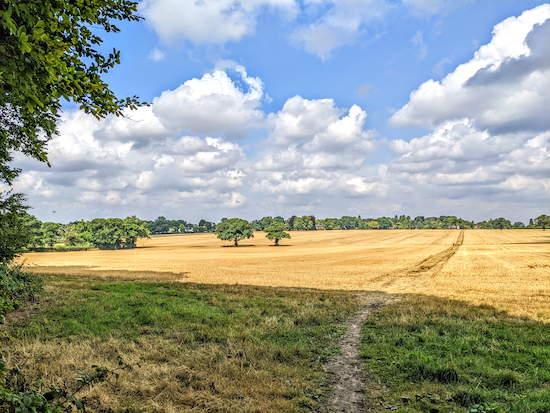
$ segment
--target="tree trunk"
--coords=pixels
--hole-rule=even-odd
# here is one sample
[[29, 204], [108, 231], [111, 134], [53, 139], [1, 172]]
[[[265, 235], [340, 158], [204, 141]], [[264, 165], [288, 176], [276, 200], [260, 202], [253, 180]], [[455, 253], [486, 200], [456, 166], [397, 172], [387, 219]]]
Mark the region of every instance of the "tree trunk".
[[278, 241], [279, 243], [279, 239], [275, 239], [275, 246], [279, 246]]
[[237, 247], [238, 247], [238, 243], [236, 238], [234, 241], [234, 246]]

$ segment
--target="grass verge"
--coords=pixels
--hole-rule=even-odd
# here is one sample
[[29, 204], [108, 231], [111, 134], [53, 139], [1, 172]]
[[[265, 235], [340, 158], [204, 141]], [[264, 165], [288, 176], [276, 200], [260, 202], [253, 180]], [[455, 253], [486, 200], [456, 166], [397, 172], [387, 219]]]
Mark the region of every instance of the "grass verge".
[[410, 296], [401, 301], [381, 309], [368, 320], [363, 329], [363, 345], [360, 353], [365, 363], [367, 373], [372, 377], [371, 386], [374, 404], [386, 409], [402, 412], [487, 412], [550, 413], [550, 324], [526, 319], [511, 317], [488, 306], [470, 306], [463, 302], [424, 296]]
[[351, 293], [239, 286], [226, 286], [51, 278], [46, 280], [47, 286], [42, 309], [24, 318], [14, 317], [4, 329], [19, 340], [4, 345], [5, 357], [10, 364], [19, 363], [26, 377], [40, 378], [45, 382], [62, 386], [75, 382], [77, 369], [85, 369], [95, 364], [115, 368], [120, 357], [129, 365], [140, 361], [141, 367], [123, 373], [115, 383], [98, 385], [83, 395], [89, 412], [180, 412], [193, 411], [216, 412], [296, 412], [315, 408], [322, 394], [321, 388], [328, 382], [321, 363], [334, 353], [338, 337], [343, 333], [345, 320], [356, 308], [355, 297]]

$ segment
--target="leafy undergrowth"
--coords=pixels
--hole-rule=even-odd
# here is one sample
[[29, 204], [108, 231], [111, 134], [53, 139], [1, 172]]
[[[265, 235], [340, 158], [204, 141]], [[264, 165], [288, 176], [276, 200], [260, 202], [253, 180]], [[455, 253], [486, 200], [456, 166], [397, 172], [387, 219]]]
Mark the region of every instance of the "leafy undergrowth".
[[343, 333], [345, 320], [357, 307], [352, 293], [239, 286], [225, 286], [52, 278], [48, 282], [44, 308], [29, 317], [10, 321], [6, 331], [18, 340], [5, 345], [5, 359], [9, 364], [22, 363], [20, 368], [26, 377], [41, 378], [46, 385], [54, 384], [59, 387], [72, 383], [78, 376], [76, 371], [94, 365], [116, 368], [120, 359], [126, 364], [139, 363], [141, 367], [125, 372], [112, 384], [101, 384], [81, 394], [89, 412], [180, 412], [193, 411], [216, 412], [290, 412], [311, 409], [317, 406], [327, 379], [321, 364], [334, 353], [338, 337]]
[[0, 317], [3, 318], [7, 312], [19, 307], [23, 303], [27, 301], [33, 300], [42, 289], [42, 280], [37, 276], [31, 273], [23, 271], [22, 266], [12, 265], [0, 261]]
[[412, 296], [382, 309], [371, 317], [364, 326], [361, 355], [364, 359], [367, 373], [372, 377], [371, 388], [376, 403], [380, 408], [402, 412], [487, 412], [542, 413], [550, 412], [550, 324], [511, 317], [488, 306], [471, 306], [463, 302], [424, 296]]

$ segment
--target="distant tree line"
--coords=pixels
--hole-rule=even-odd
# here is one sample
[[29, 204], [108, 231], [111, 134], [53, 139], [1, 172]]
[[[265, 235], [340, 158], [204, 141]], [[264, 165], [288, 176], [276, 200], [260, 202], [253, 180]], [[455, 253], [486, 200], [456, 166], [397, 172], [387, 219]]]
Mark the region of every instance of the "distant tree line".
[[[365, 218], [350, 216], [343, 216], [339, 218], [332, 218], [318, 219], [312, 215], [296, 216], [294, 215], [287, 219], [280, 216], [273, 217], [267, 216], [257, 220], [253, 220], [249, 222], [254, 231], [263, 231], [274, 223], [284, 224], [286, 231], [334, 230], [373, 229], [494, 229], [542, 229], [550, 227], [550, 216], [542, 215], [529, 221], [528, 225], [518, 222], [513, 223], [503, 217], [479, 222], [470, 221], [454, 216], [448, 216], [430, 217], [418, 216], [414, 218], [404, 215], [391, 217]], [[219, 224], [201, 219], [198, 224], [193, 224], [184, 220], [169, 220], [162, 216], [153, 221], [146, 221], [147, 229], [153, 234], [166, 234], [208, 232], [215, 232], [216, 226], [227, 221], [227, 218], [222, 218]]]
[[[122, 219], [118, 218], [97, 218], [90, 221], [77, 221], [66, 224], [40, 221], [18, 205], [14, 207], [6, 201], [0, 203], [0, 213], [2, 217], [0, 228], [0, 262], [13, 259], [17, 254], [30, 249], [39, 250], [78, 250], [90, 248], [111, 249], [134, 248], [138, 238], [147, 238], [151, 234], [202, 233], [215, 232], [220, 223], [225, 223], [229, 219], [223, 218], [219, 224], [202, 219], [196, 225], [184, 220], [169, 220], [162, 216], [153, 221], [143, 221], [133, 216]], [[409, 216], [403, 215], [391, 217], [365, 218], [350, 216], [335, 218], [317, 219], [314, 215], [294, 216], [288, 218], [267, 216], [257, 220], [253, 220], [248, 223], [253, 231], [263, 231], [274, 234], [272, 239], [279, 240], [283, 231], [399, 229], [545, 229], [550, 227], [550, 216], [543, 215], [530, 219], [528, 225], [518, 222], [513, 223], [502, 217], [476, 223], [453, 216], [426, 217], [418, 216], [413, 219]]]
[[151, 234], [162, 234], [185, 233], [191, 232], [196, 233], [214, 232], [216, 226], [215, 222], [211, 222], [201, 219], [198, 224], [193, 224], [184, 220], [169, 220], [162, 216], [153, 221], [145, 221], [147, 228]]
[[110, 218], [106, 219], [98, 218], [88, 221], [81, 220], [64, 225], [52, 222], [42, 222], [33, 216], [29, 214], [26, 218], [26, 231], [27, 247], [37, 250], [51, 249], [64, 250], [75, 250], [91, 248], [112, 249], [135, 248], [138, 238], [148, 238], [150, 233], [145, 222], [133, 216], [122, 219], [118, 218]]
[[403, 215], [392, 217], [365, 218], [350, 216], [344, 216], [340, 218], [332, 218], [318, 219], [312, 215], [305, 215], [300, 217], [293, 215], [287, 220], [279, 216], [274, 218], [268, 216], [260, 219], [251, 221], [252, 228], [257, 231], [262, 231], [274, 222], [280, 222], [285, 224], [286, 230], [293, 231], [323, 230], [382, 229], [472, 229], [501, 229], [540, 228], [544, 229], [550, 226], [550, 217], [543, 215], [531, 220], [527, 226], [520, 222], [512, 223], [504, 218], [491, 219], [477, 223], [453, 216], [426, 217], [418, 216], [413, 219], [409, 216]]

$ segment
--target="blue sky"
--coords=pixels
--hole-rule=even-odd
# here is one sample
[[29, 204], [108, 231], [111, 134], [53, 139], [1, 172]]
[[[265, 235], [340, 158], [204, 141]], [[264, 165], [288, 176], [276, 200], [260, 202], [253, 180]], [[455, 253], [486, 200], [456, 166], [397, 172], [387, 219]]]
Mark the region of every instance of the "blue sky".
[[197, 221], [203, 218], [216, 221], [224, 217], [260, 218], [265, 215], [315, 214], [319, 218], [347, 215], [374, 217], [385, 215], [456, 215], [476, 220], [503, 217], [522, 222], [549, 211], [550, 173], [550, 52], [542, 45], [550, 40], [550, 5], [539, 1], [355, 0], [243, 0], [239, 1], [145, 0], [138, 7], [145, 21], [120, 24], [121, 33], [105, 35], [103, 50], [120, 49], [122, 62], [105, 77], [118, 96], [137, 96], [153, 104], [119, 119], [110, 118], [97, 122], [68, 104], [60, 121], [60, 134], [49, 145], [51, 169], [18, 155], [16, 162], [24, 171], [15, 187], [26, 193], [39, 219], [63, 222], [100, 217], [137, 215], [145, 220], [163, 216]]

